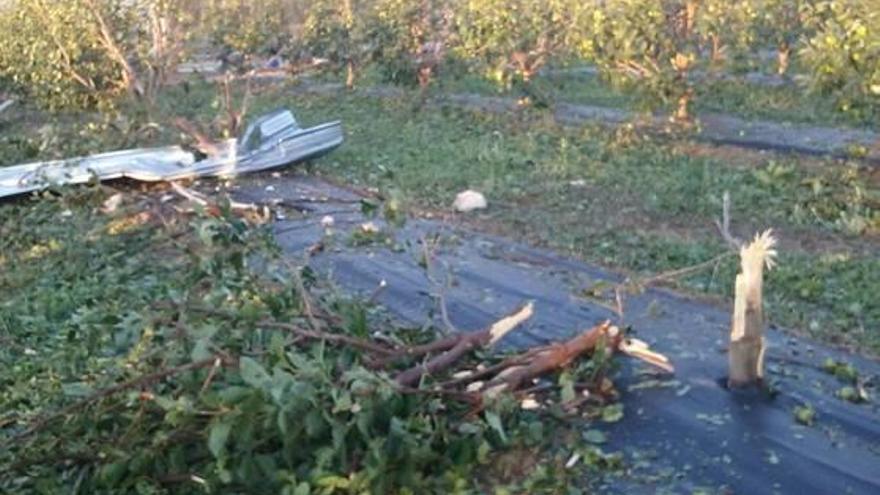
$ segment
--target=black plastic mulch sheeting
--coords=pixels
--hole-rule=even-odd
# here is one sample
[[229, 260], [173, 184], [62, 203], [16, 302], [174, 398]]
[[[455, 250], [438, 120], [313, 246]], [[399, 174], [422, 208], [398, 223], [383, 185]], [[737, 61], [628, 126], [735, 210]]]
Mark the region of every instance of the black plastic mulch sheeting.
[[[626, 299], [625, 325], [631, 325], [636, 335], [670, 358], [677, 370], [668, 387], [628, 388], [653, 378], [645, 365], [624, 358], [616, 383], [621, 392], [626, 415], [618, 424], [585, 424], [584, 428], [601, 428], [609, 434], [608, 451], [619, 450], [626, 454], [627, 475], [595, 482], [600, 492], [641, 493], [691, 493], [696, 490], [744, 494], [781, 493], [785, 494], [880, 493], [880, 411], [876, 403], [851, 404], [834, 397], [843, 384], [820, 369], [826, 357], [850, 361], [864, 377], [880, 375], [880, 364], [770, 329], [767, 367], [770, 379], [777, 382], [781, 393], [773, 399], [759, 392], [731, 392], [718, 385], [726, 372], [727, 358], [723, 350], [729, 325], [729, 311], [664, 291], [653, 289]], [[308, 213], [301, 217], [276, 221], [276, 236], [285, 251], [298, 258], [321, 237], [320, 219], [326, 214], [334, 216], [337, 240], [330, 249], [310, 259], [311, 266], [330, 276], [343, 290], [370, 295], [382, 279], [388, 284], [377, 300], [401, 319], [419, 325], [437, 314], [433, 288], [419, 264], [421, 237], [441, 232], [445, 240], [439, 249], [437, 266], [450, 271], [455, 282], [445, 295], [451, 321], [458, 329], [473, 330], [485, 327], [527, 300], [535, 300], [536, 316], [506, 338], [505, 345], [524, 347], [561, 339], [613, 316], [610, 310], [576, 295], [601, 280], [616, 281], [618, 277], [602, 270], [517, 243], [424, 220], [412, 220], [395, 234], [398, 243], [410, 246], [398, 253], [384, 247], [348, 247], [349, 233], [363, 221], [357, 195], [309, 177], [285, 176], [276, 179], [254, 177], [236, 193], [239, 200], [282, 201]], [[817, 423], [809, 428], [794, 421], [793, 408], [808, 402], [817, 411]]]

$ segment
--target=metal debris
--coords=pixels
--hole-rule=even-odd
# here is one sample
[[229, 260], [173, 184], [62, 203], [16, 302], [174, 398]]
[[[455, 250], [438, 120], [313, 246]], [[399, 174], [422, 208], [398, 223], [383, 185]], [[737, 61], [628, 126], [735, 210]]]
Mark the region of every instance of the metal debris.
[[219, 154], [197, 162], [193, 154], [177, 146], [158, 148], [125, 150], [63, 160], [32, 163], [0, 168], [0, 197], [22, 194], [57, 185], [86, 183], [92, 180], [107, 180], [125, 178], [148, 182], [180, 180], [201, 177], [228, 177], [287, 165], [326, 153], [340, 145], [343, 140], [341, 122], [335, 121], [304, 129], [299, 126], [290, 110], [281, 109], [262, 116], [250, 125], [238, 140], [232, 139], [221, 144]]

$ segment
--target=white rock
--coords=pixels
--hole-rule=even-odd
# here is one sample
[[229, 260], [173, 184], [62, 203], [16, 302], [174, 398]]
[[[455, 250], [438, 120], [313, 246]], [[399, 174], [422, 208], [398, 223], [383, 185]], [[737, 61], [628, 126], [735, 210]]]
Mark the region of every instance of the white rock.
[[453, 204], [453, 208], [457, 211], [462, 212], [469, 212], [474, 210], [487, 208], [487, 201], [484, 195], [479, 192], [471, 190], [467, 190], [458, 194]]
[[335, 221], [334, 217], [329, 215], [325, 215], [321, 220], [321, 223], [322, 227], [327, 228], [333, 227], [335, 223]]

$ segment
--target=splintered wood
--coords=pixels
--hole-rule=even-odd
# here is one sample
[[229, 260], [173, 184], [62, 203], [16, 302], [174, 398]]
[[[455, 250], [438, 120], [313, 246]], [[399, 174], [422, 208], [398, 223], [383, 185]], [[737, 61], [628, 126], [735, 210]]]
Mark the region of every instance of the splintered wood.
[[729, 369], [728, 386], [739, 387], [762, 382], [763, 377], [763, 363], [765, 347], [764, 330], [765, 326], [762, 301], [763, 268], [771, 269], [775, 263], [776, 252], [774, 248], [777, 243], [770, 229], [755, 236], [754, 240], [740, 249], [741, 271], [736, 277], [735, 286], [735, 300], [731, 328], [729, 355]]
[[598, 348], [610, 355], [618, 351], [652, 365], [666, 372], [672, 372], [673, 368], [667, 358], [650, 350], [644, 342], [625, 338], [619, 328], [607, 321], [579, 333], [566, 341], [531, 348], [488, 366], [482, 365], [475, 367], [464, 359], [475, 350], [491, 348], [510, 332], [529, 319], [535, 311], [531, 302], [502, 318], [484, 330], [447, 336], [426, 344], [395, 349], [374, 361], [374, 367], [382, 368], [404, 360], [420, 359], [418, 363], [397, 373], [394, 378], [396, 384], [404, 390], [413, 391], [413, 387], [424, 385], [426, 379], [438, 379], [445, 375], [452, 378], [427, 385], [427, 391], [480, 404], [483, 398], [491, 398], [502, 392], [527, 394], [533, 391], [540, 379], [571, 365], [580, 358], [591, 356]]
[[[374, 369], [389, 371], [399, 391], [406, 393], [432, 394], [469, 403], [478, 411], [486, 398], [491, 398], [502, 392], [510, 392], [521, 398], [530, 396], [538, 389], [546, 389], [549, 382], [539, 385], [542, 378], [572, 365], [579, 359], [592, 356], [597, 349], [602, 349], [606, 357], [619, 352], [641, 360], [666, 372], [673, 372], [672, 366], [665, 357], [650, 350], [645, 343], [632, 339], [626, 339], [620, 329], [607, 321], [578, 333], [565, 342], [537, 346], [513, 355], [488, 355], [475, 363], [474, 353], [479, 350], [490, 350], [505, 336], [532, 317], [534, 309], [533, 303], [528, 303], [480, 331], [449, 335], [427, 343], [415, 345], [397, 345], [314, 329], [306, 329], [294, 324], [265, 320], [258, 324], [263, 327], [290, 331], [299, 339], [324, 341], [331, 345], [349, 347], [361, 352], [367, 365]], [[602, 384], [611, 384], [606, 378]], [[217, 311], [205, 309], [213, 314]], [[590, 384], [579, 384], [586, 388]]]

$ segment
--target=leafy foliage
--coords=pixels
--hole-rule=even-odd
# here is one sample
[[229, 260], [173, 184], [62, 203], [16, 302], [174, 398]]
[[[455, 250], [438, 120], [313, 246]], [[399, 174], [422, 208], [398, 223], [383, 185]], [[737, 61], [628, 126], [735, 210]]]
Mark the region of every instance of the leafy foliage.
[[[756, 8], [758, 15], [755, 28], [757, 33], [756, 40], [760, 43], [764, 43], [768, 40], [772, 41], [776, 50], [776, 72], [780, 75], [786, 74], [791, 63], [791, 53], [806, 32], [807, 24], [804, 17], [804, 10], [815, 0], [756, 0]], [[754, 47], [757, 51], [768, 47], [758, 44]]]
[[[697, 12], [694, 28], [699, 35], [703, 44], [708, 45], [710, 67], [714, 69], [725, 68], [733, 59], [743, 57], [754, 46], [756, 21], [758, 14], [755, 4], [755, 0], [744, 0], [733, 2], [722, 0], [703, 0]], [[706, 51], [707, 47], [701, 47], [702, 51]]]
[[51, 109], [111, 108], [120, 96], [130, 94], [151, 101], [182, 54], [186, 18], [181, 2], [173, 0], [73, 0], [69, 2], [52, 2], [44, 0], [16, 0], [0, 12], [0, 78], [9, 81], [15, 90]]
[[813, 91], [823, 94], [830, 94], [836, 101], [841, 111], [856, 114], [860, 119], [870, 120], [880, 114], [880, 43], [880, 2], [874, 0], [863, 1], [819, 2], [806, 10], [805, 14], [815, 25], [814, 31], [805, 41], [800, 54], [811, 75]]
[[479, 67], [489, 79], [504, 87], [509, 87], [513, 82], [529, 83], [542, 67], [554, 58], [563, 59], [573, 52], [578, 41], [578, 26], [586, 9], [581, 2], [565, 0], [551, 0], [546, 2], [485, 0], [473, 0], [463, 2], [458, 14], [458, 43], [455, 50], [463, 59], [479, 62]]
[[239, 0], [214, 0], [205, 7], [199, 31], [221, 50], [223, 58], [234, 65], [247, 66], [253, 57], [276, 54], [290, 48], [297, 33], [304, 9], [300, 2], [288, 0], [265, 0], [257, 2], [243, 2]]
[[700, 4], [697, 0], [622, 0], [606, 4], [605, 9], [597, 9], [593, 15], [590, 42], [585, 45], [585, 55], [594, 59], [605, 76], [614, 84], [638, 91], [652, 107], [658, 102], [676, 104], [675, 119], [687, 121], [690, 117], [690, 104], [694, 91], [689, 75], [701, 59], [698, 34], [694, 30]]
[[[96, 25], [88, 13], [86, 0], [75, 0], [68, 2], [49, 2], [42, 0], [16, 0], [0, 17], [0, 76], [11, 82], [14, 88], [43, 103], [50, 108], [81, 108], [107, 105], [126, 90], [119, 67], [100, 43]], [[106, 9], [115, 25], [131, 27], [131, 20], [118, 2], [102, 0], [101, 8]]]
[[377, 0], [375, 7], [375, 22], [374, 41], [378, 49], [377, 61], [385, 80], [406, 85], [418, 84], [423, 89], [427, 87], [447, 55], [448, 46], [451, 40], [455, 0]]
[[369, 10], [370, 5], [363, 1], [351, 0], [335, 1], [322, 0], [312, 3], [305, 20], [301, 40], [301, 49], [308, 55], [326, 57], [334, 70], [346, 70], [346, 85], [349, 89], [354, 86], [356, 73], [370, 58], [375, 48], [367, 30], [367, 18], [373, 13]]
[[[190, 218], [177, 216], [150, 199], [129, 194], [118, 211], [110, 215], [98, 212], [105, 194], [97, 187], [5, 206], [0, 227], [0, 290], [5, 295], [0, 305], [0, 371], [3, 377], [0, 407], [0, 491], [18, 493], [75, 491], [94, 493], [190, 493], [202, 491], [292, 493], [362, 493], [465, 492], [497, 481], [477, 471], [495, 456], [512, 448], [545, 451], [554, 444], [545, 433], [554, 423], [512, 411], [513, 403], [504, 398], [478, 415], [468, 413], [464, 405], [427, 393], [403, 394], [385, 374], [368, 368], [358, 351], [318, 340], [306, 341], [260, 323], [266, 318], [308, 326], [304, 300], [319, 282], [309, 270], [291, 270], [280, 258], [267, 229], [246, 223], [221, 207], [220, 216], [207, 213]], [[309, 304], [335, 332], [366, 338], [380, 319], [358, 303], [332, 296]], [[536, 489], [558, 477], [553, 457], [510, 483], [523, 482]], [[391, 339], [422, 341], [431, 334], [400, 329], [386, 332]], [[586, 362], [572, 372], [571, 380], [595, 375], [599, 364]], [[606, 457], [594, 448], [589, 450], [597, 461]]]

